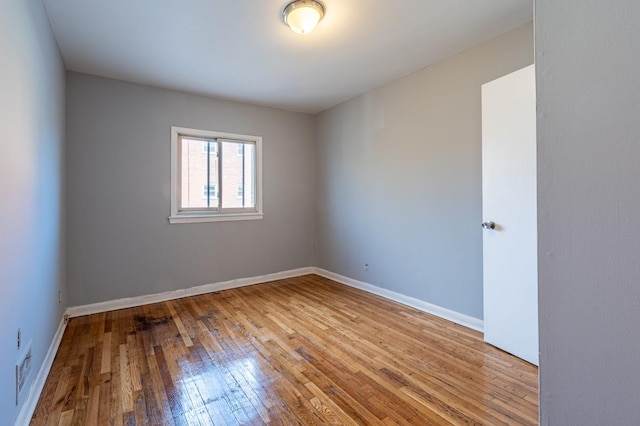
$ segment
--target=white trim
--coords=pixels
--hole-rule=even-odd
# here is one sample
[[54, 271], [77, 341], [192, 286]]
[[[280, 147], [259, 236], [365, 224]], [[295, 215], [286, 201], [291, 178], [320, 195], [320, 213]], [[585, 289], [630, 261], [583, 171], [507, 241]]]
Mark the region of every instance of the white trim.
[[423, 311], [483, 333], [483, 320], [479, 319], [447, 309], [427, 302], [367, 283], [353, 279], [319, 268], [313, 268], [313, 273], [332, 280], [391, 300]]
[[70, 307], [67, 310], [67, 314], [71, 317], [75, 317], [97, 313], [133, 307], [170, 300], [191, 296], [247, 286], [283, 279], [291, 278], [310, 274], [314, 273], [314, 268], [310, 267], [296, 269], [247, 278], [243, 278], [227, 281], [197, 286], [189, 288], [166, 292], [120, 299], [92, 304]]
[[172, 216], [168, 217], [170, 224], [183, 223], [212, 222], [234, 221], [257, 220], [263, 219], [264, 214], [257, 213], [238, 213], [226, 214], [204, 215], [196, 215], [198, 214]]
[[15, 423], [16, 426], [29, 425], [40, 397], [62, 339], [67, 323], [64, 315], [60, 322], [57, 330], [52, 340], [46, 355], [40, 368], [37, 376], [30, 387], [28, 395], [19, 413]]
[[296, 269], [253, 277], [237, 279], [171, 291], [114, 300], [72, 307], [68, 308], [66, 312], [70, 317], [74, 317], [128, 308], [207, 293], [253, 285], [277, 280], [291, 278], [311, 274], [315, 274], [332, 280], [385, 298], [423, 311], [483, 333], [483, 321], [479, 319], [438, 306], [419, 299], [346, 277], [318, 267], [305, 267]]

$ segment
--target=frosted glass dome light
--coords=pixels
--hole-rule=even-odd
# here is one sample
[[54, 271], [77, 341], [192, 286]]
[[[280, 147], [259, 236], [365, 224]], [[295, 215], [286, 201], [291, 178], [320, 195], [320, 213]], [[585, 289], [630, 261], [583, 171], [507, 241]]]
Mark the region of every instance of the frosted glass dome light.
[[288, 4], [283, 11], [283, 18], [285, 23], [295, 32], [301, 34], [307, 34], [313, 30], [324, 16], [324, 8], [322, 4], [314, 0], [297, 0]]

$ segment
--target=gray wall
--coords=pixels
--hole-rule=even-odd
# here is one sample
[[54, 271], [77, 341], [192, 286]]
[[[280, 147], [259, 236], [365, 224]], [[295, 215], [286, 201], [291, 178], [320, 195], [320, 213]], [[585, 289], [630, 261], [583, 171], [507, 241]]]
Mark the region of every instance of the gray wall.
[[24, 345], [32, 341], [32, 374], [24, 392], [25, 397], [42, 363], [63, 313], [65, 301], [58, 303], [59, 290], [65, 294], [63, 266], [62, 155], [64, 136], [64, 68], [57, 46], [52, 36], [45, 12], [40, 0], [11, 0], [0, 2], [0, 55], [2, 62], [0, 69], [0, 127], [3, 131], [0, 147], [0, 285], [0, 400], [0, 425], [13, 425], [21, 406], [15, 407], [15, 364], [19, 355], [16, 343], [17, 329], [21, 328]]
[[[256, 276], [313, 265], [313, 160], [312, 156], [313, 116], [226, 101], [75, 73], [67, 73], [67, 121], [68, 259], [67, 266], [71, 306], [160, 292], [239, 278]], [[264, 219], [254, 221], [181, 224], [169, 224], [167, 218], [170, 213], [170, 129], [171, 125], [259, 136], [263, 136], [263, 169]]]
[[[319, 267], [407, 295], [477, 318], [482, 318], [481, 145], [481, 84], [533, 63], [533, 27], [530, 23], [520, 28], [346, 102], [319, 115], [316, 127], [316, 166], [317, 218], [316, 251]], [[369, 270], [364, 272], [364, 263], [369, 263]]]
[[540, 358], [540, 390], [542, 425], [637, 425], [640, 396], [640, 24], [640, 4], [635, 0], [622, 0], [611, 2], [574, 0], [537, 0], [536, 5], [536, 50], [538, 93], [538, 155]]

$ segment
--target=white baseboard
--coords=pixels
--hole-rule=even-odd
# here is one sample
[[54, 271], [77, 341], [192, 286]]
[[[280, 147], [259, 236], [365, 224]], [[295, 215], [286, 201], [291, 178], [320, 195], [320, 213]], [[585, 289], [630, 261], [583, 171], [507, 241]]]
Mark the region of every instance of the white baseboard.
[[121, 299], [67, 308], [68, 317], [74, 317], [139, 306], [196, 295], [252, 285], [281, 279], [285, 279], [310, 274], [316, 274], [343, 284], [366, 291], [437, 316], [475, 330], [483, 332], [483, 321], [479, 319], [463, 314], [408, 296], [367, 283], [346, 277], [321, 268], [313, 267], [306, 267], [259, 276], [232, 280], [166, 292]]
[[28, 426], [33, 415], [42, 391], [56, 355], [64, 333], [67, 324], [64, 315], [60, 322], [56, 332], [52, 340], [46, 355], [34, 381], [30, 386], [28, 395], [20, 411], [15, 423], [16, 426]]
[[408, 296], [370, 284], [353, 279], [319, 268], [312, 268], [314, 273], [337, 282], [374, 294], [417, 309], [437, 316], [477, 331], [483, 332], [483, 321], [479, 319], [463, 314]]
[[67, 309], [67, 314], [71, 317], [75, 317], [109, 311], [133, 307], [202, 294], [247, 286], [277, 280], [291, 278], [314, 273], [315, 268], [308, 267], [285, 271], [248, 278], [235, 279], [228, 281], [197, 286], [189, 288], [166, 292], [127, 298], [72, 307]]

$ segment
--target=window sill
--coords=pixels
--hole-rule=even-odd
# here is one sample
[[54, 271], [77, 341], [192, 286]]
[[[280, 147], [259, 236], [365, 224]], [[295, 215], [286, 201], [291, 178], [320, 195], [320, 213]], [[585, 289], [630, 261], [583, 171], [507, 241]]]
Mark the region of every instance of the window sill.
[[263, 219], [264, 215], [263, 213], [258, 213], [255, 212], [251, 213], [234, 213], [210, 215], [195, 215], [197, 214], [169, 216], [169, 224], [186, 223], [213, 222], [235, 221], [258, 220]]

